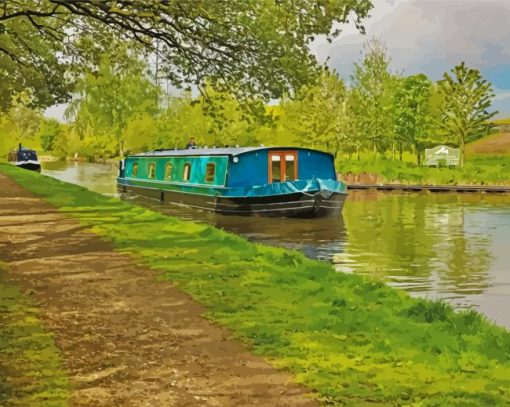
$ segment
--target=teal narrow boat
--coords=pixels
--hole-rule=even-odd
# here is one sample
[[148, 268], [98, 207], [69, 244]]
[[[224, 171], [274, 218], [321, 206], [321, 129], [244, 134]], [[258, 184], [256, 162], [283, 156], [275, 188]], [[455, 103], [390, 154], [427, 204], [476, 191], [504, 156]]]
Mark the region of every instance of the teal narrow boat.
[[182, 205], [233, 215], [251, 215], [293, 217], [337, 216], [341, 211], [346, 195], [346, 185], [336, 179], [333, 156], [328, 153], [310, 149], [289, 147], [246, 147], [244, 148], [222, 148], [174, 150], [158, 150], [126, 157], [120, 164], [120, 172], [117, 181], [120, 190], [149, 196], [171, 204]]

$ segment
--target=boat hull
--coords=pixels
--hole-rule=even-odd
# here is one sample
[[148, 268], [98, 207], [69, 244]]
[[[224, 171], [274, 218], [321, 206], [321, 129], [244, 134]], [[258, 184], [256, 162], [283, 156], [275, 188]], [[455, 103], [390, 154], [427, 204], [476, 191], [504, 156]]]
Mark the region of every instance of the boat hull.
[[39, 162], [33, 161], [29, 161], [25, 162], [15, 162], [14, 164], [16, 167], [25, 169], [38, 172], [41, 172], [41, 165]]
[[251, 197], [233, 197], [193, 194], [184, 192], [137, 186], [118, 183], [119, 191], [150, 197], [172, 205], [184, 206], [216, 212], [225, 215], [279, 217], [293, 217], [306, 218], [338, 216], [341, 212], [347, 194], [342, 192], [317, 191], [297, 192], [287, 194]]

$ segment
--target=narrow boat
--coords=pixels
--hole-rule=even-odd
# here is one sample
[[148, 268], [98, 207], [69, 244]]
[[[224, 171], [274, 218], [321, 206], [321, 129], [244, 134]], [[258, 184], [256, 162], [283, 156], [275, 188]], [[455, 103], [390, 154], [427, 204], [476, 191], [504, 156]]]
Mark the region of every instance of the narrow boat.
[[21, 146], [21, 143], [18, 150], [9, 152], [9, 160], [17, 167], [39, 172], [41, 171], [41, 165], [38, 159], [37, 154], [35, 150], [27, 149]]
[[334, 158], [331, 154], [306, 148], [274, 147], [246, 147], [242, 148], [213, 148], [174, 150], [157, 150], [140, 154], [130, 155], [120, 162], [119, 176], [117, 182], [120, 191], [149, 196], [172, 204], [183, 205], [217, 212], [229, 215], [250, 215], [292, 217], [309, 217], [334, 216], [340, 213], [347, 194], [345, 183], [337, 181], [334, 165]]

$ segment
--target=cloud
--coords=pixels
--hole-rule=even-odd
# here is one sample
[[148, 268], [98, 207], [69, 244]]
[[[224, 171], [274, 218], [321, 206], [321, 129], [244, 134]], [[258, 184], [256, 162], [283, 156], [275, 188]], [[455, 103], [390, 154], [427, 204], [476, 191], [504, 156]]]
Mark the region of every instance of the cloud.
[[336, 69], [346, 79], [352, 74], [352, 64], [360, 59], [363, 44], [369, 37], [378, 37], [386, 43], [392, 62], [392, 70], [409, 74], [424, 73], [434, 80], [440, 79], [443, 73], [449, 70], [462, 61], [466, 62], [468, 66], [480, 69], [483, 75], [498, 88], [498, 93], [510, 89], [510, 0], [375, 0], [371, 18], [365, 21], [366, 37], [349, 27], [344, 31], [344, 35], [329, 44], [320, 40], [313, 44], [312, 49], [321, 61], [328, 59], [328, 65]]

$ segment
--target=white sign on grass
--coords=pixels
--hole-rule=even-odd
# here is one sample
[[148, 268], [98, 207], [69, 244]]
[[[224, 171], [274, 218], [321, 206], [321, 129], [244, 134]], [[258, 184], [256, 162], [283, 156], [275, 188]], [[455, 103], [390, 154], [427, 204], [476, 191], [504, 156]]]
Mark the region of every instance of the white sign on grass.
[[441, 165], [452, 166], [458, 166], [460, 158], [460, 151], [458, 148], [454, 148], [447, 146], [441, 145], [430, 149], [425, 149], [425, 165], [430, 166], [437, 166]]

